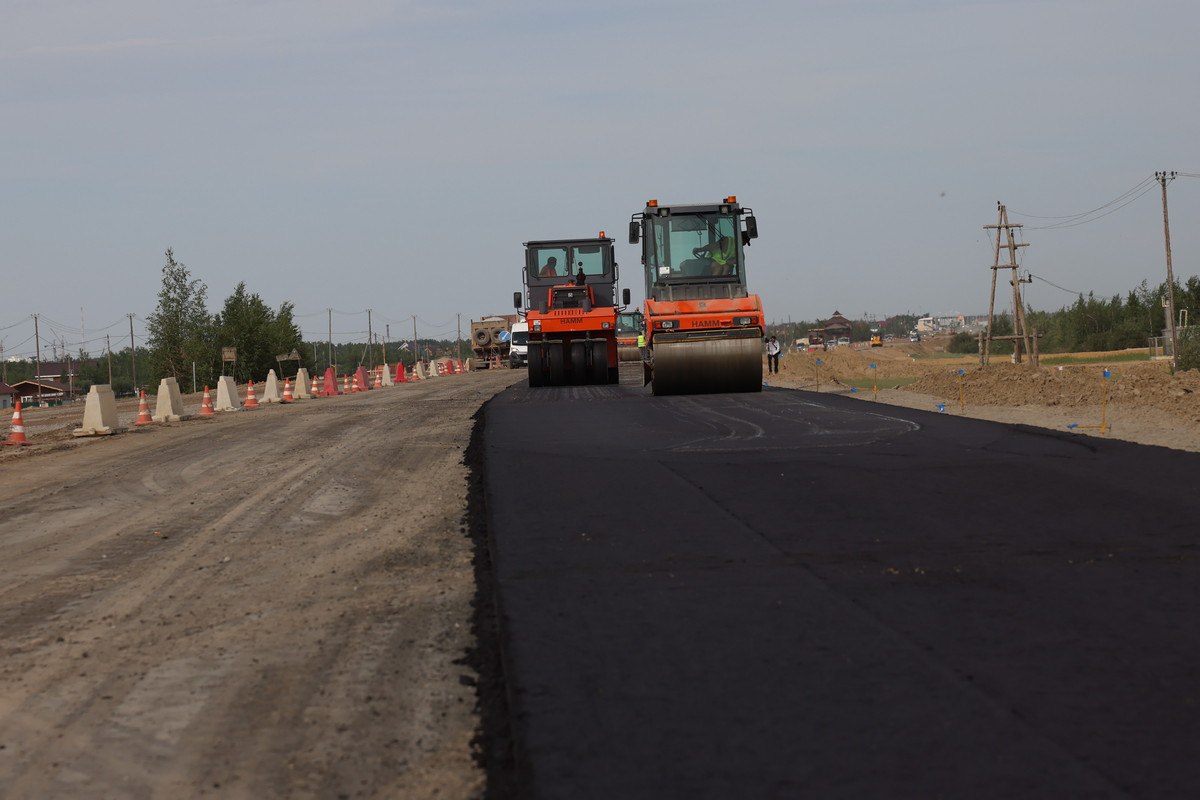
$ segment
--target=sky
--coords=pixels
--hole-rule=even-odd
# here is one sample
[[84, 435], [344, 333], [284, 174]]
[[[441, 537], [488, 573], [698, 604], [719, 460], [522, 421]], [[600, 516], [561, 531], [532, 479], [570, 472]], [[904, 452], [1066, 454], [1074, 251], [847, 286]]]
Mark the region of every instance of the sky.
[[1174, 274], [1181, 281], [1200, 272], [1200, 107], [1195, 101], [1200, 65], [1194, 49], [1200, 4], [1180, 1], [1039, 0], [1035, 2], [794, 0], [604, 2], [472, 0], [206, 0], [0, 0], [0, 343], [6, 356], [34, 354], [33, 314], [47, 355], [50, 339], [93, 354], [128, 344], [131, 319], [139, 346], [157, 302], [167, 247], [206, 286], [213, 313], [242, 281], [272, 308], [289, 301], [308, 340], [363, 341], [368, 327], [397, 339], [413, 335], [451, 339], [474, 318], [511, 311], [512, 293], [520, 288], [525, 240], [615, 236], [622, 278], [638, 302], [644, 295], [638, 249], [625, 243], [629, 218], [653, 198], [665, 204], [713, 202], [733, 193], [756, 214], [760, 236], [746, 252], [747, 279], [772, 321], [880, 317], [899, 313], [986, 314], [994, 253], [984, 225], [996, 223], [998, 201], [1023, 228], [1022, 268], [1035, 276], [1025, 298], [1036, 309], [1057, 309], [1083, 291], [1111, 297], [1166, 275], [1159, 169], [1186, 173], [1168, 184]]

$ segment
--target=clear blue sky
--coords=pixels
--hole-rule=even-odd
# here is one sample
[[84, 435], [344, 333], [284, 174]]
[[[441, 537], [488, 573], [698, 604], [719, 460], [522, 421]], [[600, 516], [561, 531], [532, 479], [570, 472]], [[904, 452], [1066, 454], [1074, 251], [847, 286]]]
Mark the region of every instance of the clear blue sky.
[[[526, 239], [590, 236], [602, 228], [615, 236], [626, 285], [643, 294], [637, 252], [624, 242], [627, 221], [649, 199], [701, 203], [733, 193], [757, 212], [761, 236], [747, 252], [749, 281], [774, 320], [912, 312], [986, 312], [992, 254], [982, 226], [995, 221], [996, 201], [1031, 215], [1067, 215], [1098, 208], [1161, 169], [1200, 173], [1197, 34], [1200, 3], [1168, 2], [922, 0], [917, 2], [495, 2], [53, 1], [3, 0], [0, 33], [0, 254], [5, 266], [0, 321], [6, 352], [33, 353], [31, 313], [43, 315], [43, 337], [95, 343], [106, 332], [127, 343], [129, 312], [142, 319], [154, 309], [167, 246], [207, 285], [214, 312], [240, 280], [272, 306], [292, 300], [307, 336], [323, 339], [330, 307], [338, 340], [361, 339], [369, 307], [377, 330], [390, 323], [394, 339], [409, 335], [418, 314], [420, 336], [454, 337], [455, 320], [509, 311]], [[1026, 230], [1025, 267], [1065, 288], [1110, 295], [1165, 276], [1160, 200], [1157, 189], [1099, 221], [1058, 230]], [[1200, 179], [1181, 177], [1170, 185], [1175, 270], [1181, 280], [1200, 271]], [[1057, 308], [1074, 297], [1037, 281], [1027, 296], [1036, 308]]]

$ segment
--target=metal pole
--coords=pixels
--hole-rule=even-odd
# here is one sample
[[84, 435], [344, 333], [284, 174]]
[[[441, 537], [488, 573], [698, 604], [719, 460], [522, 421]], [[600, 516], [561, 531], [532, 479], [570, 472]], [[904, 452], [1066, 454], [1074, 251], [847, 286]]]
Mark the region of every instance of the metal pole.
[[1156, 177], [1162, 186], [1162, 198], [1167, 275], [1167, 298], [1168, 302], [1167, 325], [1171, 341], [1172, 351], [1172, 369], [1177, 370], [1179, 364], [1178, 360], [1177, 337], [1175, 313], [1173, 272], [1172, 267], [1172, 254], [1170, 241], [1166, 183], [1170, 180], [1174, 180], [1177, 172], [1156, 172]]
[[138, 386], [136, 375], [136, 350], [134, 338], [133, 323], [134, 314], [129, 313], [130, 329], [131, 349], [131, 367], [132, 377], [135, 394]]
[[35, 324], [35, 379], [38, 389], [38, 399], [40, 404], [42, 392], [41, 385], [40, 360], [40, 338], [38, 320], [38, 314], [32, 314]]
[[333, 367], [332, 348], [332, 308], [327, 308], [328, 317], [327, 364], [328, 367]]

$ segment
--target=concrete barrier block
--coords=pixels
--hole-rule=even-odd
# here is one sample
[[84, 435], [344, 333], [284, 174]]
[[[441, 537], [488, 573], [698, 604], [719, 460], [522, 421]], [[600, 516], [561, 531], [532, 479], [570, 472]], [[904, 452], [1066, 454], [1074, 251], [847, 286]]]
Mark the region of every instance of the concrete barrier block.
[[304, 399], [312, 399], [310, 388], [312, 380], [306, 368], [300, 367], [297, 373], [292, 391], [293, 391], [293, 398], [297, 400]]
[[90, 436], [109, 435], [120, 432], [115, 397], [110, 385], [104, 385], [94, 384], [90, 389], [86, 399], [82, 428], [73, 431], [73, 435], [79, 437]]
[[392, 373], [386, 364], [379, 369], [377, 377], [378, 385], [385, 387], [390, 387], [394, 385], [394, 381], [392, 377]]
[[162, 379], [158, 390], [155, 414], [151, 418], [156, 422], [172, 422], [189, 419], [192, 415], [185, 415], [181, 392], [176, 378], [172, 376]]
[[218, 379], [217, 386], [217, 399], [213, 410], [220, 411], [225, 411], [240, 410], [241, 403], [236, 384], [232, 376], [222, 376]]
[[281, 395], [280, 386], [275, 372], [272, 368], [268, 374], [261, 398], [258, 398], [260, 403], [277, 403], [281, 402]]

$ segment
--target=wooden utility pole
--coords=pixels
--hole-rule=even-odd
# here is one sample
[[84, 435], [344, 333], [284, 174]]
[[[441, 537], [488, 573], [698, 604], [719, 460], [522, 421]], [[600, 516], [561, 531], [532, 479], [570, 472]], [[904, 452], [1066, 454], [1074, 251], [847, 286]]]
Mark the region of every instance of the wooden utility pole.
[[131, 369], [133, 385], [135, 394], [137, 393], [138, 384], [136, 374], [136, 347], [134, 339], [134, 331], [133, 324], [134, 314], [129, 313], [130, 331], [131, 349]]
[[1176, 177], [1177, 172], [1169, 172], [1163, 171], [1155, 173], [1155, 177], [1161, 184], [1167, 276], [1167, 328], [1171, 342], [1172, 369], [1177, 370], [1179, 365], [1178, 358], [1177, 343], [1176, 316], [1174, 298], [1174, 287], [1167, 201], [1167, 183]]
[[368, 321], [367, 364], [368, 370], [374, 367], [373, 343], [374, 344], [372, 321], [372, 309], [368, 308], [367, 310]]
[[[1014, 343], [1015, 362], [1021, 363], [1022, 344], [1036, 367], [1037, 361], [1036, 352], [1031, 345], [1020, 288], [1021, 284], [1030, 282], [1031, 278], [1020, 278], [1017, 257], [1018, 248], [1028, 247], [1028, 243], [1016, 243], [1014, 230], [1023, 227], [1021, 223], [1009, 224], [1006, 207], [998, 202], [998, 222], [994, 225], [984, 225], [985, 230], [996, 230], [988, 319], [986, 335], [983, 352], [983, 364], [989, 364], [992, 339], [1011, 339]], [[1002, 268], [1011, 269], [1010, 283], [1013, 291], [1014, 325], [1014, 334], [1010, 336], [995, 336], [993, 330], [997, 271]], [[1003, 247], [1008, 252], [1008, 264], [1000, 264], [1000, 252]]]

